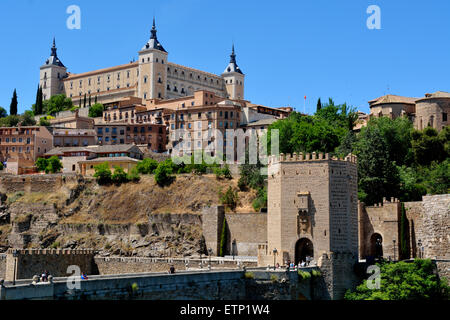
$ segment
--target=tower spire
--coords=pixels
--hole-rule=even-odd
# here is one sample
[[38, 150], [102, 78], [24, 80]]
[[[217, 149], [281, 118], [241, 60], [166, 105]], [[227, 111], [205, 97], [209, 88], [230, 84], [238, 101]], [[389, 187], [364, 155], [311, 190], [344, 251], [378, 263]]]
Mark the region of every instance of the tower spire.
[[147, 43], [142, 49], [142, 50], [155, 49], [165, 52], [166, 52], [164, 48], [162, 46], [157, 39], [157, 32], [155, 20], [155, 18], [153, 15], [153, 21], [151, 30], [151, 34], [150, 39]]
[[53, 44], [51, 50], [51, 56], [56, 57], [57, 57], [57, 50], [55, 42], [55, 37], [53, 37]]
[[151, 39], [157, 39], [156, 33], [157, 33], [155, 21], [155, 17], [153, 17], [153, 23], [151, 31]]
[[236, 57], [234, 47], [234, 42], [232, 45], [232, 52], [230, 56], [230, 63], [232, 63], [236, 64]]

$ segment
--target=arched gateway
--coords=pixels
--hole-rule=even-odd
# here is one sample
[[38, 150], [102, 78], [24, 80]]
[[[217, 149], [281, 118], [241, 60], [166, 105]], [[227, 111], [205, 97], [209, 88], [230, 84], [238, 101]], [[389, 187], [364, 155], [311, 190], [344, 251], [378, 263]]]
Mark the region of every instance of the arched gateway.
[[307, 262], [306, 261], [306, 257], [311, 257], [311, 259], [314, 255], [313, 244], [309, 239], [305, 238], [301, 238], [296, 242], [295, 251], [295, 264], [297, 264], [303, 261]]

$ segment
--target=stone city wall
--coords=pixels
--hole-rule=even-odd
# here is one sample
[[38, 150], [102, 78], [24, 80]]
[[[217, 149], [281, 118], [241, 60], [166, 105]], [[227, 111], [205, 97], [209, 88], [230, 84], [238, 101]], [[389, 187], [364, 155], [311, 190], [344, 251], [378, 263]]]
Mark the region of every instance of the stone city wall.
[[[137, 273], [154, 272], [167, 272], [172, 264], [176, 270], [182, 271], [192, 269], [208, 269], [209, 261], [209, 257], [205, 255], [203, 259], [181, 258], [163, 258], [121, 257], [95, 257], [94, 260], [100, 275]], [[211, 261], [212, 268], [236, 268], [244, 266], [249, 267], [256, 267], [256, 262], [244, 262], [236, 260], [222, 259], [213, 258]]]
[[227, 213], [225, 216], [229, 232], [229, 243], [230, 247], [229, 254], [240, 256], [257, 256], [258, 244], [263, 243], [267, 240], [267, 213]]
[[9, 249], [7, 253], [5, 277], [5, 281], [12, 281], [15, 275], [17, 279], [32, 279], [34, 275], [41, 275], [44, 271], [48, 271], [53, 277], [62, 277], [67, 276], [67, 268], [72, 265], [80, 266], [80, 271], [89, 274], [96, 274], [97, 272], [93, 263], [94, 251], [92, 250], [69, 250], [59, 249], [53, 250], [51, 249], [17, 250], [17, 257], [13, 257], [13, 249]]
[[73, 174], [48, 174], [20, 175], [0, 174], [0, 192], [5, 194], [20, 192], [54, 192], [65, 186], [69, 183], [77, 183], [78, 177]]

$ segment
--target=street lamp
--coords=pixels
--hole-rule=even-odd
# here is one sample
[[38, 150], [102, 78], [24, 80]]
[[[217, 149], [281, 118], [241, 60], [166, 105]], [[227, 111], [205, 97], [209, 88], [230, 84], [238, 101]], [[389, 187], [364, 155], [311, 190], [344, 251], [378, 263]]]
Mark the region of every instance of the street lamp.
[[277, 249], [275, 248], [273, 249], [274, 263], [274, 271], [276, 268], [276, 259]]
[[17, 250], [13, 250], [14, 265], [13, 276], [13, 285], [17, 284], [16, 283], [16, 271], [17, 263], [16, 263], [18, 255], [19, 255], [19, 251]]
[[396, 241], [397, 240], [393, 239], [393, 243], [394, 255], [394, 261], [396, 261], [396, 254], [395, 245]]

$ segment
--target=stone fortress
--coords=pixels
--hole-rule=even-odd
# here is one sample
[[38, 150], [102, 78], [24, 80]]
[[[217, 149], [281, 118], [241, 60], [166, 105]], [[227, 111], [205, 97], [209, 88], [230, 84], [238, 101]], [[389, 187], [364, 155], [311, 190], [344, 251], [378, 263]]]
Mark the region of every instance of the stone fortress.
[[64, 94], [75, 102], [82, 99], [84, 95], [96, 97], [98, 102], [104, 104], [115, 102], [127, 97], [137, 97], [145, 100], [150, 99], [175, 99], [193, 95], [194, 91], [205, 90], [223, 98], [244, 100], [244, 80], [245, 76], [237, 64], [233, 45], [229, 63], [221, 75], [218, 75], [168, 62], [168, 53], [157, 39], [157, 32], [154, 18], [150, 38], [138, 53], [139, 61], [103, 69], [78, 74], [70, 73], [67, 68], [58, 57], [56, 45], [54, 39], [50, 56], [40, 68], [40, 85], [43, 89], [43, 95], [44, 101], [54, 95]]

